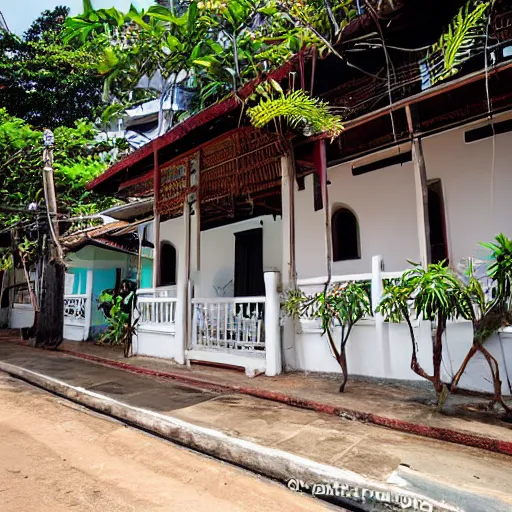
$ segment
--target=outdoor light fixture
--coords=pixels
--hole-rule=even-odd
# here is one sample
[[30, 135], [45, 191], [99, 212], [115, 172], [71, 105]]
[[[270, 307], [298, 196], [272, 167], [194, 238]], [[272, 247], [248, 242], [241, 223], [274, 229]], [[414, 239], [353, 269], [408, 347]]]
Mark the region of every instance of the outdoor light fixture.
[[53, 146], [55, 141], [54, 139], [54, 135], [52, 131], [48, 129], [44, 129], [43, 134], [43, 140], [44, 146], [49, 147]]

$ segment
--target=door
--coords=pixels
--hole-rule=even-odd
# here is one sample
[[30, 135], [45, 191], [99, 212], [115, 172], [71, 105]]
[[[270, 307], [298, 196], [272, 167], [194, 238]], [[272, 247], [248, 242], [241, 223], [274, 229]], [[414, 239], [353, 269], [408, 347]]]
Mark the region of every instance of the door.
[[263, 228], [254, 229], [235, 233], [235, 254], [234, 293], [236, 297], [264, 296], [265, 292], [263, 273]]
[[439, 263], [444, 260], [448, 263], [449, 258], [446, 240], [446, 230], [444, 206], [444, 201], [441, 180], [435, 179], [428, 182], [428, 207], [430, 230], [431, 259], [433, 263]]

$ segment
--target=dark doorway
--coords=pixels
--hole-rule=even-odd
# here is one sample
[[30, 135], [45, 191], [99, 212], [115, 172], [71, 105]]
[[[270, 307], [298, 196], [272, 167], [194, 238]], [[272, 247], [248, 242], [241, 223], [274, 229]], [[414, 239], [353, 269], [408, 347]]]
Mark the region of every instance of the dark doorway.
[[444, 203], [441, 180], [437, 179], [428, 182], [428, 206], [430, 230], [430, 235], [431, 257], [432, 263], [438, 263], [444, 260], [449, 264], [449, 259], [446, 238], [445, 214], [444, 209]]
[[235, 261], [234, 284], [234, 293], [236, 297], [265, 296], [265, 290], [263, 272], [263, 228], [259, 228], [235, 233]]
[[176, 249], [171, 243], [167, 242], [161, 242], [160, 265], [160, 286], [169, 286], [176, 285]]

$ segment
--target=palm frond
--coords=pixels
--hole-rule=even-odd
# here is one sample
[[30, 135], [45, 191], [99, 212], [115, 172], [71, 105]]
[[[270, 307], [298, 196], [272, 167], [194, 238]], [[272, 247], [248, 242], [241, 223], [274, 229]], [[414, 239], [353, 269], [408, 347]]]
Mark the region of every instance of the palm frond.
[[486, 12], [490, 5], [491, 1], [473, 0], [468, 0], [466, 4], [461, 8], [447, 29], [442, 35], [439, 41], [432, 46], [428, 62], [431, 69], [436, 69], [439, 64], [439, 60], [442, 59], [442, 66], [441, 70], [436, 72], [432, 78], [432, 84], [450, 77], [458, 72], [460, 65], [471, 57], [471, 51], [476, 38], [485, 36], [486, 18]]
[[333, 140], [344, 130], [340, 117], [332, 113], [328, 104], [316, 98], [309, 97], [302, 89], [285, 94], [281, 94], [275, 98], [268, 97], [261, 99], [259, 104], [248, 109], [247, 113], [252, 124], [257, 128], [263, 127], [275, 120], [282, 119], [293, 129], [300, 129], [307, 135], [326, 133], [330, 135]]

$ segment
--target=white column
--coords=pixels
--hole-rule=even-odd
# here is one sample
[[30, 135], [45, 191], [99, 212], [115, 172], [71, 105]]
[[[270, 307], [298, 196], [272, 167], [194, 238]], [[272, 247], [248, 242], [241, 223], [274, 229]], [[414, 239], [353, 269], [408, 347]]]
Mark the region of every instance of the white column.
[[92, 320], [92, 307], [93, 293], [92, 295], [93, 287], [93, 270], [87, 270], [86, 290], [87, 300], [86, 304], [85, 317], [85, 322], [83, 334], [83, 340], [86, 341], [89, 337]]
[[281, 339], [280, 332], [280, 297], [278, 289], [280, 278], [279, 272], [264, 272], [265, 290], [265, 326], [264, 324], [265, 333], [266, 376], [272, 376], [279, 375], [282, 370]]
[[153, 274], [152, 278], [153, 282], [153, 288], [155, 289], [159, 286], [160, 258], [160, 215], [155, 210], [153, 225], [153, 242], [154, 246], [153, 253]]
[[[288, 155], [281, 157], [281, 192], [282, 214], [282, 261], [281, 290], [285, 292], [296, 287], [295, 244], [295, 217], [294, 210], [295, 175], [293, 161]], [[296, 327], [294, 319], [287, 317], [284, 322], [282, 332], [282, 346], [284, 363], [285, 367], [296, 368], [296, 348], [295, 343]]]
[[188, 339], [189, 333], [188, 324], [189, 314], [188, 291], [190, 271], [190, 209], [187, 197], [186, 197], [183, 208], [184, 238], [184, 243], [182, 252], [179, 256], [177, 283], [176, 327], [175, 340], [179, 349], [176, 352], [176, 362], [180, 364], [185, 364], [186, 359], [185, 355], [188, 347]]
[[387, 326], [384, 322], [384, 318], [382, 314], [375, 311], [382, 298], [383, 294], [383, 281], [382, 277], [383, 265], [383, 258], [380, 254], [372, 257], [372, 272], [371, 291], [372, 311], [375, 323], [376, 346], [374, 355], [375, 359], [382, 359], [382, 365], [379, 377], [391, 377], [391, 359], [389, 339]]

